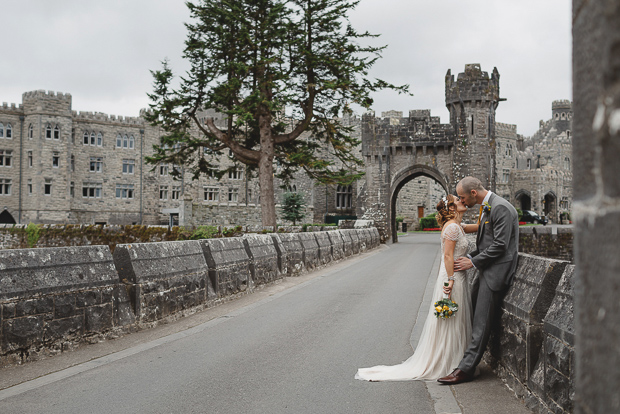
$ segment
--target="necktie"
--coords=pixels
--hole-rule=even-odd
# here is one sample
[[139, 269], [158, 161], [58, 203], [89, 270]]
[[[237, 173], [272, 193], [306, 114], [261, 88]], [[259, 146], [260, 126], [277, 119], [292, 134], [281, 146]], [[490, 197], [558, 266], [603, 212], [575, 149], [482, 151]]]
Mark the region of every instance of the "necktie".
[[481, 219], [483, 211], [483, 205], [480, 206], [478, 221], [477, 224], [480, 225], [481, 221]]

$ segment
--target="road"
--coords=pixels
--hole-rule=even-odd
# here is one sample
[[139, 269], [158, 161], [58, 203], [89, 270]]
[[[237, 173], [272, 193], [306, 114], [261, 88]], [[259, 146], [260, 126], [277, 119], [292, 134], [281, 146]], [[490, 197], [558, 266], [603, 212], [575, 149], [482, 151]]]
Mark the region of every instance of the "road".
[[271, 295], [178, 333], [142, 343], [84, 364], [0, 391], [0, 413], [365, 413], [435, 413], [432, 400], [423, 381], [371, 383], [353, 380], [357, 367], [399, 363], [409, 357], [412, 351], [410, 340], [419, 307], [439, 249], [439, 234], [421, 234], [414, 237], [402, 237], [400, 242], [346, 261], [310, 275], [304, 282]]

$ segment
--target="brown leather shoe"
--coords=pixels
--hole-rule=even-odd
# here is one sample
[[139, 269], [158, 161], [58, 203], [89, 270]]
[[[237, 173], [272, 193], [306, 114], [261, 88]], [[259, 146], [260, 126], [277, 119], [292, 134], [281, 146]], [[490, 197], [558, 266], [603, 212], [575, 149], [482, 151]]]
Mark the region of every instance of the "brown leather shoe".
[[454, 385], [462, 383], [471, 381], [473, 380], [473, 376], [457, 368], [452, 373], [447, 376], [438, 379], [437, 381], [442, 384], [447, 385]]

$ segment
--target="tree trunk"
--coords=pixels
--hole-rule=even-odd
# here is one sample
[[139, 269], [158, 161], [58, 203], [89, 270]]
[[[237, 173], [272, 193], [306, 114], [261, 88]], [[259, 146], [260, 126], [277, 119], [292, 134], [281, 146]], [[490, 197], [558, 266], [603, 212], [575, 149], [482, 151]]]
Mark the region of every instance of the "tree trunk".
[[274, 171], [273, 167], [274, 151], [274, 143], [271, 131], [270, 119], [269, 115], [259, 116], [260, 144], [259, 175], [259, 186], [260, 186], [262, 226], [276, 226], [276, 217], [274, 191]]

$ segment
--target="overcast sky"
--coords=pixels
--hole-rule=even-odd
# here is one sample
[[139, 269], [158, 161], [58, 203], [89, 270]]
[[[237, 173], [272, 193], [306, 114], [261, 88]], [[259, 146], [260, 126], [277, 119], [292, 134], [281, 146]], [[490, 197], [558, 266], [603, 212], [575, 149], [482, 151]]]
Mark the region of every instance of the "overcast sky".
[[[497, 121], [516, 124], [519, 133], [530, 136], [537, 130], [539, 120], [551, 118], [551, 101], [559, 99], [572, 99], [571, 64], [571, 0], [362, 0], [350, 20], [355, 28], [381, 34], [379, 43], [389, 46], [370, 74], [395, 84], [409, 84], [414, 97], [400, 96], [390, 90], [375, 94], [375, 113], [393, 109], [407, 114], [410, 109], [429, 109], [445, 123], [449, 121], [444, 102], [444, 76], [449, 68], [455, 76], [463, 70], [466, 63], [480, 63], [484, 71], [491, 72], [496, 66], [500, 74], [500, 96], [508, 100], [498, 105]], [[186, 33], [183, 23], [188, 21], [189, 14], [182, 0], [2, 0], [0, 79], [0, 102], [20, 103], [23, 92], [41, 89], [71, 93], [73, 100], [73, 110], [101, 112], [125, 116], [137, 116], [140, 109], [148, 106], [147, 92], [152, 88], [151, 70], [159, 69], [161, 60], [168, 58], [175, 73], [182, 73], [185, 67], [181, 57]]]

